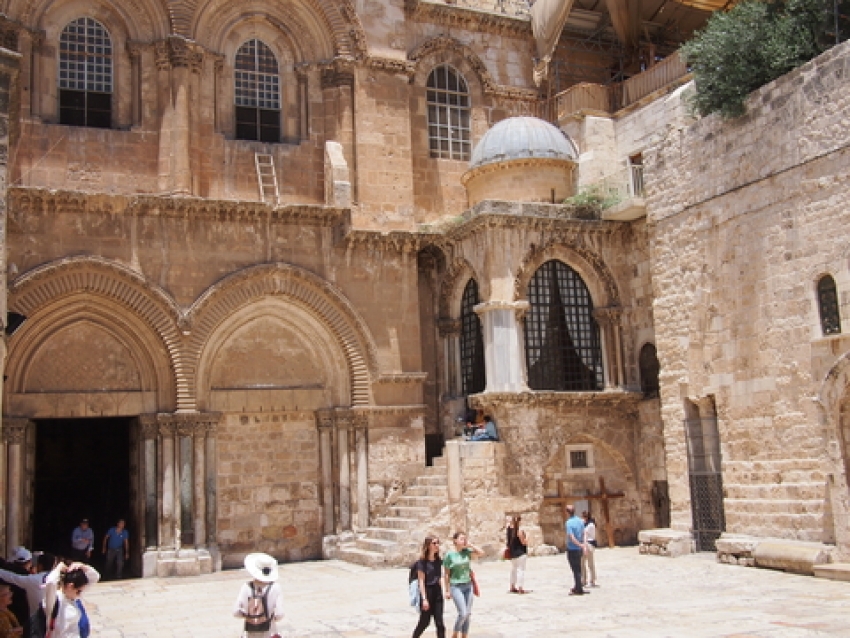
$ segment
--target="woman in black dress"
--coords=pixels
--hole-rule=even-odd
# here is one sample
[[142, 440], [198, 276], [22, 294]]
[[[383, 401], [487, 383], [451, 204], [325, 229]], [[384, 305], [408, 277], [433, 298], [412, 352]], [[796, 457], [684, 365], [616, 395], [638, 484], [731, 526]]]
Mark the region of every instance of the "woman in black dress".
[[524, 530], [520, 529], [521, 517], [517, 515], [512, 517], [506, 528], [506, 542], [512, 564], [510, 586], [510, 593], [516, 593], [523, 594], [527, 593], [523, 587], [527, 556], [527, 539]]
[[420, 616], [419, 621], [413, 633], [413, 638], [419, 638], [428, 626], [433, 616], [438, 638], [445, 638], [445, 627], [443, 621], [443, 595], [441, 583], [442, 577], [442, 561], [439, 554], [440, 542], [438, 538], [428, 536], [424, 539], [420, 559], [415, 565], [418, 575], [420, 595]]

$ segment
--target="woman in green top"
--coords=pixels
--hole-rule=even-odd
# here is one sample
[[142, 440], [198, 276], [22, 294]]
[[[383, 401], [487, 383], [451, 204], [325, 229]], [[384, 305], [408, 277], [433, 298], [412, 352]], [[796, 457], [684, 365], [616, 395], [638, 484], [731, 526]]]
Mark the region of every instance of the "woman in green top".
[[453, 537], [455, 549], [447, 553], [443, 560], [446, 595], [447, 599], [451, 598], [456, 606], [458, 614], [453, 631], [452, 638], [464, 638], [468, 635], [473, 597], [473, 592], [471, 572], [471, 558], [483, 556], [483, 552], [479, 548], [468, 544], [465, 532], [456, 532]]

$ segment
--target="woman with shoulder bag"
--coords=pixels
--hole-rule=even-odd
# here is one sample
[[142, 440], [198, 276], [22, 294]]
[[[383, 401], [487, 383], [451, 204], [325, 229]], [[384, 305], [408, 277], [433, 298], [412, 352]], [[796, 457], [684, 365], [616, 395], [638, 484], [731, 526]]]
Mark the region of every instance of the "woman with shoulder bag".
[[442, 561], [439, 553], [440, 543], [438, 538], [428, 536], [424, 539], [420, 558], [415, 565], [418, 576], [418, 584], [420, 595], [420, 614], [419, 621], [413, 633], [412, 638], [419, 638], [424, 632], [433, 617], [438, 638], [445, 638], [445, 628], [443, 620], [443, 595], [441, 583], [442, 577]]
[[281, 587], [278, 583], [278, 564], [274, 558], [264, 553], [251, 553], [244, 558], [244, 565], [253, 580], [243, 584], [237, 597], [234, 610], [235, 617], [244, 619], [243, 638], [280, 638], [275, 623], [283, 618], [283, 599]]
[[509, 554], [512, 566], [510, 580], [510, 593], [515, 593], [522, 594], [529, 593], [523, 587], [527, 556], [527, 538], [525, 532], [520, 527], [521, 517], [518, 515], [512, 517], [506, 529], [506, 554]]

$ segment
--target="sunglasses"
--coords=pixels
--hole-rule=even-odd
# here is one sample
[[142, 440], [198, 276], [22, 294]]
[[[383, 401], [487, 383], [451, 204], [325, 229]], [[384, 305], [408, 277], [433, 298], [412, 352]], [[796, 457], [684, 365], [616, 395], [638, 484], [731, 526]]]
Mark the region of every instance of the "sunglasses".
[[439, 545], [440, 543], [440, 541], [438, 540], [432, 540], [432, 544]]

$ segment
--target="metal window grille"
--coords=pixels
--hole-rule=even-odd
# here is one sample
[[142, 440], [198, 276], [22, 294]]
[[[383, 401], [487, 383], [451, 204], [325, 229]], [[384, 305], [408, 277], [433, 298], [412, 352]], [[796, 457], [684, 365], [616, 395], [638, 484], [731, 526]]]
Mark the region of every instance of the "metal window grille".
[[698, 551], [716, 551], [715, 541], [722, 535], [726, 528], [722, 475], [720, 471], [721, 465], [721, 455], [718, 425], [715, 417], [702, 419], [689, 419], [685, 421], [692, 514], [693, 533]]
[[573, 469], [581, 469], [588, 468], [587, 450], [571, 450], [570, 453], [570, 467]]
[[84, 17], [73, 21], [64, 28], [60, 37], [59, 72], [59, 89], [105, 93], [112, 93], [112, 49], [110, 36], [104, 27], [93, 18]]
[[841, 330], [840, 316], [837, 289], [834, 279], [830, 275], [826, 275], [819, 280], [817, 289], [819, 308], [823, 335], [840, 334]]
[[603, 387], [602, 351], [598, 325], [592, 315], [593, 305], [589, 291], [580, 276], [571, 268], [562, 262], [554, 260], [543, 264], [532, 277], [528, 293], [530, 308], [525, 321], [525, 336], [529, 386], [536, 390], [577, 391], [594, 391]]
[[273, 142], [278, 142], [280, 138], [281, 93], [278, 62], [270, 48], [259, 39], [251, 39], [243, 44], [237, 51], [235, 63], [236, 138]]
[[467, 85], [463, 77], [450, 66], [442, 65], [432, 70], [427, 82], [427, 101], [430, 153], [431, 157], [438, 158], [468, 161], [471, 153], [470, 130], [470, 103]]
[[486, 384], [483, 337], [480, 319], [472, 308], [479, 303], [479, 296], [477, 282], [471, 278], [464, 290], [461, 305], [461, 334], [460, 339], [461, 361], [461, 376], [464, 395], [483, 392]]

